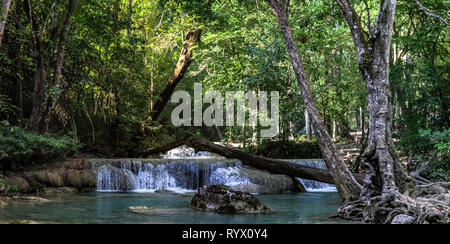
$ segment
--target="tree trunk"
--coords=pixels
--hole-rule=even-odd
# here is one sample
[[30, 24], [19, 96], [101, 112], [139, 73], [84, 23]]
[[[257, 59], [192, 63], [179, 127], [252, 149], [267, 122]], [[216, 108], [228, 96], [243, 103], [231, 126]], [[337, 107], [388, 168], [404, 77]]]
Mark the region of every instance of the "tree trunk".
[[43, 113], [43, 102], [45, 93], [45, 89], [47, 77], [45, 58], [43, 51], [43, 44], [40, 36], [36, 33], [34, 48], [35, 58], [34, 56], [36, 70], [33, 77], [34, 81], [34, 84], [32, 100], [32, 110], [30, 118], [28, 127], [35, 132], [40, 132], [41, 130], [40, 124], [41, 124]]
[[[392, 139], [392, 117], [391, 96], [389, 80], [389, 61], [393, 27], [397, 0], [381, 1], [380, 9], [376, 28], [367, 42], [359, 17], [348, 0], [337, 0], [350, 27], [356, 50], [359, 68], [364, 78], [368, 92], [369, 110], [369, 132], [366, 149], [362, 156], [362, 160], [366, 168], [366, 178], [361, 196], [360, 203], [352, 203], [338, 211], [348, 216], [350, 211], [357, 212], [358, 204], [362, 213], [360, 217], [366, 222], [373, 223], [391, 223], [395, 215], [405, 214], [413, 218], [415, 223], [422, 223], [426, 222], [433, 223], [446, 223], [450, 222], [448, 211], [448, 206], [444, 207], [440, 205], [448, 196], [436, 194], [433, 189], [442, 185], [430, 185], [422, 188], [422, 194], [415, 194], [419, 188], [409, 191], [415, 185], [406, 174], [395, 155]], [[441, 217], [436, 218], [437, 214]]]
[[299, 87], [301, 92], [308, 112], [311, 118], [312, 124], [314, 127], [316, 137], [317, 137], [322, 154], [329, 171], [333, 178], [340, 195], [346, 201], [358, 199], [361, 191], [361, 185], [357, 182], [348, 168], [327, 131], [321, 119], [309, 86], [309, 79], [306, 75], [302, 61], [296, 44], [294, 40], [291, 28], [289, 24], [286, 2], [285, 0], [266, 0], [277, 18], [284, 36], [285, 42], [298, 82]]
[[[330, 172], [330, 171], [319, 169], [309, 167], [274, 159], [257, 156], [232, 148], [230, 148], [215, 144], [207, 140], [193, 137], [189, 135], [183, 138], [178, 139], [173, 142], [164, 145], [158, 148], [147, 150], [143, 156], [147, 156], [166, 152], [182, 145], [186, 145], [193, 148], [197, 151], [208, 151], [225, 157], [231, 159], [239, 159], [243, 164], [262, 170], [266, 170], [276, 174], [283, 174], [289, 176], [318, 181], [331, 184], [335, 184], [335, 181]], [[355, 174], [354, 177], [362, 182], [364, 177], [360, 174]]]
[[6, 20], [8, 16], [9, 8], [10, 8], [11, 0], [2, 0], [1, 7], [2, 12], [0, 14], [1, 14], [0, 23], [0, 44], [1, 46], [3, 35], [5, 30], [6, 22], [7, 24]]
[[48, 102], [47, 102], [44, 114], [44, 123], [43, 127], [45, 132], [47, 132], [51, 116], [54, 110], [59, 99], [64, 92], [67, 87], [67, 83], [62, 80], [62, 72], [64, 57], [66, 40], [71, 26], [72, 21], [72, 17], [74, 13], [76, 6], [78, 0], [69, 0], [67, 7], [67, 11], [63, 25], [63, 28], [60, 34], [57, 55], [57, 61], [55, 67], [54, 79], [53, 84], [57, 90], [56, 94], [52, 97], [50, 97]]
[[337, 142], [336, 141], [337, 139], [337, 124], [336, 120], [333, 120], [333, 141]]
[[188, 31], [188, 32], [183, 42], [183, 47], [181, 51], [181, 54], [175, 69], [166, 86], [162, 93], [160, 94], [159, 98], [155, 103], [149, 116], [149, 120], [156, 121], [158, 119], [169, 100], [179, 82], [183, 79], [189, 67], [193, 60], [193, 50], [196, 43], [200, 41], [200, 37], [203, 29], [199, 29], [194, 31]]
[[312, 138], [312, 134], [311, 123], [308, 112], [305, 108], [305, 126], [306, 136], [308, 140], [311, 140]]

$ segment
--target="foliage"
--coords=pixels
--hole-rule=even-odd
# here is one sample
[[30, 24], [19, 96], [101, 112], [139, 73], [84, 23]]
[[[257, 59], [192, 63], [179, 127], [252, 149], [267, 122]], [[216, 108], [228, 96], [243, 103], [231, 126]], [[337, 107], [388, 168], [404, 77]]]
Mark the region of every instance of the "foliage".
[[428, 173], [431, 179], [436, 180], [443, 180], [450, 181], [450, 129], [444, 131], [420, 130], [419, 132], [420, 142], [417, 143], [418, 153], [424, 155], [429, 155]]
[[17, 186], [8, 184], [6, 182], [0, 175], [0, 193], [4, 194], [2, 195], [7, 195], [12, 192], [14, 192], [18, 190]]
[[248, 151], [256, 155], [272, 158], [283, 159], [312, 159], [321, 158], [321, 153], [317, 142], [311, 141], [296, 142], [288, 141], [266, 141], [256, 147], [252, 147], [248, 148]]
[[[280, 91], [280, 136], [273, 140], [303, 142], [305, 138], [301, 139], [305, 125], [304, 112], [305, 108], [277, 21], [264, 1], [242, 0], [82, 0], [76, 9], [65, 47], [62, 77], [67, 85], [55, 109], [49, 129], [54, 135], [38, 135], [17, 127], [26, 128], [34, 106], [36, 71], [39, 63], [34, 51], [37, 33], [33, 33], [28, 11], [20, 1], [13, 1], [0, 50], [0, 121], [7, 121], [10, 125], [2, 127], [2, 140], [8, 138], [10, 145], [1, 144], [2, 158], [11, 157], [28, 160], [43, 150], [54, 156], [72, 153], [75, 142], [57, 132], [68, 131], [84, 145], [83, 151], [110, 156], [134, 157], [147, 148], [162, 143], [178, 132], [170, 123], [170, 114], [174, 105], [169, 103], [159, 121], [149, 121], [150, 108], [166, 85], [178, 59], [184, 36], [189, 29], [203, 28], [201, 42], [194, 50], [194, 61], [177, 89], [192, 92], [194, 82], [201, 82], [205, 91]], [[390, 81], [394, 111], [394, 132], [403, 156], [427, 154], [433, 151], [444, 156], [446, 144], [423, 138], [419, 129], [431, 130], [431, 135], [450, 127], [449, 42], [448, 27], [437, 19], [425, 15], [413, 1], [398, 1], [392, 46]], [[321, 116], [331, 135], [335, 121], [342, 138], [347, 139], [344, 135], [345, 130], [361, 128], [360, 116], [368, 123], [367, 92], [357, 64], [351, 33], [336, 1], [306, 1], [290, 1], [289, 12], [293, 33], [311, 81], [310, 85]], [[32, 12], [39, 30], [48, 65], [42, 106], [62, 90], [53, 84], [55, 54], [59, 47], [58, 40], [68, 1], [32, 1]], [[243, 127], [184, 128], [212, 140], [220, 139], [245, 144], [255, 144], [269, 152], [271, 143], [259, 138], [261, 128], [247, 124]], [[370, 33], [377, 17], [379, 0], [354, 0], [353, 5], [360, 14], [364, 31]], [[446, 17], [446, 0], [422, 0], [421, 3], [435, 13]], [[289, 142], [286, 148], [294, 155], [302, 155], [289, 148], [301, 145]], [[274, 152], [274, 156], [282, 156], [287, 153]], [[43, 149], [35, 144], [42, 143]]]
[[2, 168], [11, 166], [12, 165], [23, 165], [24, 163], [29, 164], [54, 158], [68, 156], [78, 151], [80, 147], [79, 142], [66, 135], [50, 135], [52, 134], [37, 135], [36, 133], [27, 131], [19, 127], [5, 125], [4, 123], [0, 125], [0, 160]]

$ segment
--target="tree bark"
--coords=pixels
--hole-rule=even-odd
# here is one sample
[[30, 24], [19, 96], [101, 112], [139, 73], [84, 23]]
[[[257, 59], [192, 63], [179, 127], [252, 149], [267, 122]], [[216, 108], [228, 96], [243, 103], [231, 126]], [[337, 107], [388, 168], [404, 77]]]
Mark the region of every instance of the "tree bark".
[[[145, 157], [161, 153], [164, 153], [172, 149], [182, 145], [186, 145], [193, 148], [197, 151], [208, 151], [225, 157], [231, 159], [239, 159], [243, 164], [262, 170], [266, 170], [272, 173], [279, 174], [283, 174], [291, 177], [295, 177], [327, 183], [331, 184], [335, 184], [335, 180], [329, 171], [300, 165], [284, 161], [254, 155], [235, 149], [215, 144], [207, 140], [194, 137], [189, 135], [157, 148], [148, 150], [144, 154]], [[354, 174], [355, 179], [357, 179], [362, 183], [364, 176], [360, 174]]]
[[187, 71], [193, 60], [193, 50], [196, 43], [200, 41], [200, 37], [203, 29], [199, 29], [194, 31], [188, 31], [184, 40], [182, 49], [181, 54], [175, 69], [173, 73], [169, 79], [167, 84], [165, 88], [162, 92], [152, 108], [150, 113], [149, 120], [156, 121], [159, 117], [170, 99], [170, 98], [178, 84], [184, 77]]
[[0, 17], [1, 15], [0, 22], [0, 44], [1, 46], [3, 36], [5, 29], [6, 23], [7, 23], [6, 19], [7, 19], [10, 6], [11, 2], [11, 0], [2, 0], [1, 7], [2, 7], [1, 9], [2, 11]]
[[365, 81], [368, 92], [369, 110], [369, 127], [368, 144], [362, 156], [362, 160], [366, 168], [366, 178], [361, 196], [361, 200], [368, 206], [364, 211], [363, 221], [373, 223], [385, 223], [395, 210], [390, 212], [380, 206], [387, 203], [392, 209], [398, 199], [403, 199], [400, 195], [408, 189], [410, 182], [396, 157], [392, 140], [392, 117], [391, 96], [389, 78], [391, 41], [397, 0], [381, 1], [376, 29], [370, 36], [366, 36], [361, 26], [361, 20], [349, 0], [337, 0], [351, 31], [355, 46], [359, 68]]
[[312, 124], [314, 128], [324, 160], [333, 178], [340, 195], [345, 201], [349, 201], [358, 199], [361, 191], [361, 186], [355, 179], [345, 163], [340, 153], [337, 149], [329, 134], [324, 126], [313, 97], [310, 90], [309, 83], [309, 79], [306, 75], [304, 67], [295, 42], [293, 36], [291, 28], [289, 24], [286, 2], [285, 0], [266, 0], [279, 22], [282, 31], [293, 68], [297, 78], [299, 87], [303, 97], [306, 108], [311, 118]]
[[305, 124], [306, 136], [308, 140], [311, 140], [312, 136], [311, 122], [309, 116], [308, 112], [305, 108]]
[[34, 48], [33, 47], [35, 66], [36, 70], [33, 77], [34, 81], [34, 84], [32, 100], [32, 110], [30, 118], [28, 127], [35, 132], [40, 132], [40, 125], [42, 120], [43, 112], [43, 101], [45, 93], [45, 88], [47, 76], [45, 58], [43, 50], [43, 44], [41, 39], [40, 34], [35, 33], [35, 37]]

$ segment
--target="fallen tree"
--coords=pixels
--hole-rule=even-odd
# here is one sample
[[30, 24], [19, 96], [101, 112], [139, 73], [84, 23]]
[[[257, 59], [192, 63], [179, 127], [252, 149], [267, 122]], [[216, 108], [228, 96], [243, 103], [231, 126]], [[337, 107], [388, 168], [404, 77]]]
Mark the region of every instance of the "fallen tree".
[[[328, 170], [319, 169], [296, 164], [281, 160], [274, 159], [253, 155], [234, 148], [231, 148], [219, 145], [204, 139], [199, 138], [189, 135], [166, 144], [160, 147], [151, 149], [144, 153], [144, 156], [155, 155], [155, 154], [164, 153], [174, 148], [184, 145], [194, 148], [197, 151], [208, 151], [225, 157], [231, 159], [239, 159], [244, 164], [260, 170], [266, 170], [272, 173], [283, 174], [291, 177], [295, 177], [327, 183], [334, 184], [334, 180], [331, 174]], [[362, 182], [364, 177], [362, 174], [353, 174], [357, 181]]]
[[175, 89], [184, 77], [189, 67], [193, 61], [193, 52], [195, 45], [199, 42], [202, 33], [202, 29], [198, 29], [196, 30], [189, 30], [185, 37], [183, 41], [183, 45], [179, 59], [177, 64], [173, 73], [170, 77], [166, 86], [159, 96], [158, 100], [156, 102], [151, 109], [151, 113], [148, 120], [157, 121], [171, 97]]

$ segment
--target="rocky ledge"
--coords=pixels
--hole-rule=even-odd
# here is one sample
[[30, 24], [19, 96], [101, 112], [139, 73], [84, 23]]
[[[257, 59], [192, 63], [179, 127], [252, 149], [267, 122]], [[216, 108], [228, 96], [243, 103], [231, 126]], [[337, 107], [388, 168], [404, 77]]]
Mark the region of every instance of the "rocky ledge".
[[193, 198], [191, 202], [191, 207], [199, 210], [212, 212], [237, 214], [238, 213], [266, 213], [270, 211], [270, 209], [259, 201], [257, 198], [248, 193], [233, 190], [227, 186], [221, 185], [211, 185], [203, 188], [200, 188], [196, 194]]

